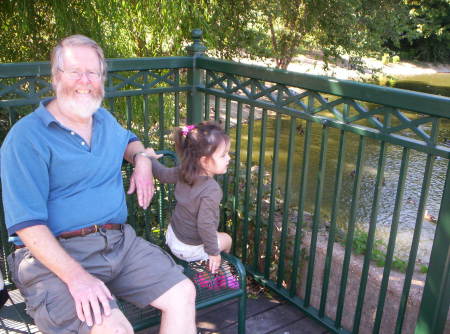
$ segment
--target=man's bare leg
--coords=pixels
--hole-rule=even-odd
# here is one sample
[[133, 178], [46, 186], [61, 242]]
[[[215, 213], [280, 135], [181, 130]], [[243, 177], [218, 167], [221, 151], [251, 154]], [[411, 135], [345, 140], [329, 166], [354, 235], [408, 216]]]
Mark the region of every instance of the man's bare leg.
[[185, 279], [177, 284], [167, 291], [161, 296], [151, 303], [151, 306], [158, 308], [162, 311], [160, 330], [160, 334], [176, 334], [180, 333], [189, 334], [196, 334], [195, 311], [195, 296], [196, 294], [194, 285], [189, 279]]
[[133, 329], [131, 325], [122, 312], [117, 308], [112, 308], [110, 316], [103, 316], [103, 320], [101, 325], [94, 325], [90, 333], [91, 334], [132, 334], [134, 333]]

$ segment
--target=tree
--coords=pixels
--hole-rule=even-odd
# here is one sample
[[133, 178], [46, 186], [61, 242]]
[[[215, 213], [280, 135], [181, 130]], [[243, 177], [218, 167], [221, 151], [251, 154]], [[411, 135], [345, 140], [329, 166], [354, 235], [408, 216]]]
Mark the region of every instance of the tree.
[[398, 40], [412, 24], [407, 25], [409, 7], [403, 2], [412, 0], [200, 0], [146, 0], [73, 0], [69, 2], [37, 0], [20, 1], [2, 0], [0, 8], [0, 62], [47, 60], [51, 49], [60, 38], [75, 33], [84, 34], [101, 43], [107, 57], [145, 57], [183, 55], [185, 45], [190, 44], [190, 31], [195, 28], [201, 28], [204, 32], [204, 39], [209, 55], [227, 59], [244, 56], [255, 58], [274, 58], [277, 67], [286, 68], [296, 55], [305, 50], [321, 50], [325, 61], [347, 55], [355, 61], [360, 57], [384, 52], [387, 38], [394, 45], [398, 45]]
[[270, 36], [270, 44], [266, 44], [269, 48], [268, 54], [272, 54], [278, 67], [285, 68], [300, 51], [306, 49], [317, 49], [321, 50], [326, 61], [333, 57], [338, 57], [345, 54], [355, 59], [375, 53], [380, 53], [385, 50], [384, 41], [388, 38], [397, 43], [406, 26], [408, 17], [406, 7], [401, 0], [388, 1], [384, 0], [284, 0], [275, 1], [261, 0], [255, 2], [255, 9], [261, 13], [259, 23], [263, 26]]
[[405, 0], [410, 10], [410, 25], [409, 29], [412, 38], [402, 40], [401, 47], [396, 49], [401, 51], [408, 57], [420, 60], [437, 62], [440, 61], [448, 61], [450, 57], [450, 0], [427, 0], [423, 1], [413, 0]]

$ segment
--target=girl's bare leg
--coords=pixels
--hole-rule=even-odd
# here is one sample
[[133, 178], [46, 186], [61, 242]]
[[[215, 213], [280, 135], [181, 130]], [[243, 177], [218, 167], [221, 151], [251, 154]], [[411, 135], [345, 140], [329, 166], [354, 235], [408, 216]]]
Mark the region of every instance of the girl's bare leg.
[[219, 243], [220, 247], [220, 251], [225, 251], [223, 252], [229, 253], [231, 249], [232, 241], [231, 237], [226, 233], [222, 232], [217, 232], [218, 236]]

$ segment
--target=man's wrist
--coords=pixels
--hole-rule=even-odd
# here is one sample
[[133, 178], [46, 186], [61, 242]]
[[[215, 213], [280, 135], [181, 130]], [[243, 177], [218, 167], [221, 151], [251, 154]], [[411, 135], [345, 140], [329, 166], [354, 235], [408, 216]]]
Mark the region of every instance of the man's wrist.
[[139, 152], [134, 153], [132, 157], [132, 162], [134, 166], [136, 162], [136, 158], [139, 156], [143, 156], [149, 159], [151, 159], [151, 156], [147, 153], [143, 151], [139, 151]]

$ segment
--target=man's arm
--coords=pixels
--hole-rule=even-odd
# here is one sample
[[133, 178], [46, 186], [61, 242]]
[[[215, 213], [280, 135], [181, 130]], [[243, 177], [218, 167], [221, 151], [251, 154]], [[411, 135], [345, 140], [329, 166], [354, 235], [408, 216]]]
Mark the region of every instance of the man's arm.
[[36, 225], [16, 231], [19, 237], [35, 258], [39, 261], [63, 281], [67, 286], [75, 302], [77, 315], [81, 321], [85, 321], [90, 326], [94, 325], [91, 310], [94, 316], [95, 324], [102, 324], [102, 319], [101, 304], [107, 317], [111, 312], [109, 300], [113, 298], [109, 290], [102, 281], [96, 278], [90, 274], [64, 250], [50, 231], [46, 225]]
[[139, 205], [143, 208], [146, 209], [149, 205], [154, 193], [154, 189], [151, 160], [147, 158], [144, 145], [139, 141], [134, 141], [129, 143], [125, 151], [124, 157], [126, 160], [134, 165], [134, 170], [130, 180], [130, 185], [127, 193], [131, 194], [136, 190]]

